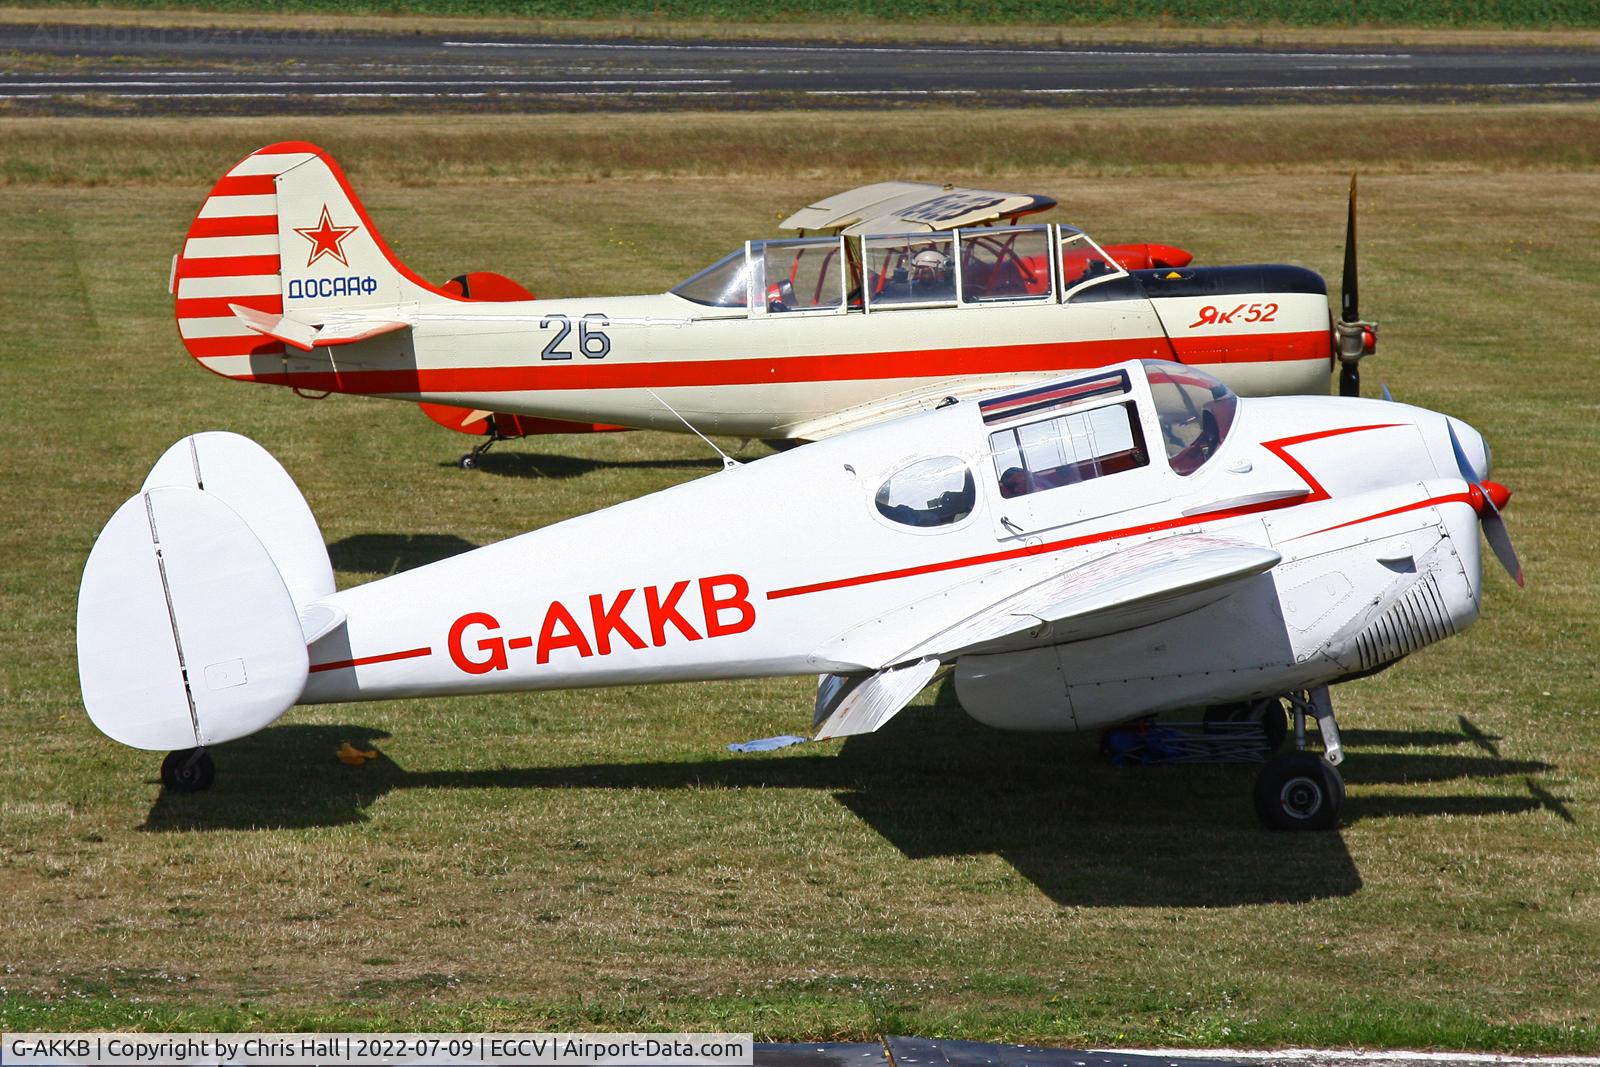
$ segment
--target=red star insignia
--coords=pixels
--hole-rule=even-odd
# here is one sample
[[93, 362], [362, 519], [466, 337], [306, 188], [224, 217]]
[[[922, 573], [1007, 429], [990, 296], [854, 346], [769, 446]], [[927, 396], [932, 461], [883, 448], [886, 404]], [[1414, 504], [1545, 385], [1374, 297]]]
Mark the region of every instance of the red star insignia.
[[333, 225], [328, 207], [324, 204], [318, 226], [308, 228], [294, 228], [296, 232], [308, 239], [313, 245], [307, 264], [308, 268], [324, 255], [330, 255], [348, 268], [349, 264], [342, 250], [342, 242], [360, 226], [340, 227]]

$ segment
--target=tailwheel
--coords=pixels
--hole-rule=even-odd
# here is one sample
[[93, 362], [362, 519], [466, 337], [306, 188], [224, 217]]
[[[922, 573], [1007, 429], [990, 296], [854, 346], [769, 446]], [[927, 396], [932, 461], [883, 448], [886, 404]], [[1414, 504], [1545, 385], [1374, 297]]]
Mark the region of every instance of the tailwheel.
[[215, 763], [204, 747], [172, 751], [164, 758], [161, 769], [161, 779], [166, 790], [175, 793], [196, 793], [210, 789], [215, 777]]
[[1269, 829], [1291, 831], [1331, 829], [1337, 824], [1345, 793], [1344, 784], [1338, 771], [1317, 753], [1294, 751], [1278, 756], [1263, 767], [1257, 778], [1254, 790], [1255, 807], [1262, 822]]

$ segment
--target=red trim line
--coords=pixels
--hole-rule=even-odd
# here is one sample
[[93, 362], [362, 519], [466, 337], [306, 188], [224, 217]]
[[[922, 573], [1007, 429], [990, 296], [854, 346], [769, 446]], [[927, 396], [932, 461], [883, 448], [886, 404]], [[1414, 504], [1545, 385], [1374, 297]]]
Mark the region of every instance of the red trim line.
[[416, 658], [431, 655], [431, 647], [422, 647], [413, 649], [312, 665], [308, 668], [310, 673], [349, 668], [367, 665]]
[[240, 176], [225, 176], [218, 180], [208, 197], [241, 195], [257, 195], [274, 194], [276, 190], [275, 175], [242, 175]]
[[283, 310], [283, 300], [281, 295], [262, 295], [258, 296], [238, 296], [180, 299], [176, 301], [177, 317], [181, 320], [191, 318], [228, 316], [232, 314], [229, 305], [233, 304], [272, 314], [281, 314]]
[[[507, 367], [353, 370], [341, 372], [282, 372], [253, 375], [251, 381], [357, 394], [514, 392], [518, 391], [686, 387], [909, 378], [941, 378], [967, 375], [1095, 369], [1122, 360], [1164, 357], [1158, 337], [1111, 340], [761, 358], [657, 361], [553, 365], [533, 363]], [[1258, 339], [1258, 358], [1265, 361], [1281, 348], [1274, 339], [1291, 335], [1266, 335]]]
[[1379, 513], [1330, 526], [1301, 536], [1313, 536], [1365, 522], [1400, 514], [1438, 504], [1459, 502], [1472, 506], [1471, 493], [1459, 493], [1430, 498], [1384, 511]]
[[189, 277], [279, 275], [279, 257], [275, 255], [256, 255], [206, 258], [185, 256], [180, 258], [177, 275], [179, 279]]
[[[1307, 470], [1283, 451], [1288, 446], [1314, 440], [1370, 430], [1389, 428], [1404, 424], [1376, 424], [1320, 431], [1262, 443], [1305, 480], [1312, 493], [1308, 496], [1287, 498], [1068, 538], [1035, 546], [1022, 546], [975, 556], [774, 590], [766, 594], [768, 601], [854, 586], [1056, 552], [1088, 544], [1115, 540], [1310, 503], [1331, 498], [1329, 494]], [[1381, 517], [1377, 514], [1345, 525]], [[1413, 505], [1420, 509], [1433, 501]]]
[[276, 356], [285, 354], [282, 342], [261, 335], [253, 334], [213, 338], [188, 338], [183, 341], [191, 355], [197, 359], [210, 357], [248, 355]]
[[196, 218], [188, 231], [187, 238], [278, 235], [278, 221], [275, 215], [240, 216], [208, 218]]

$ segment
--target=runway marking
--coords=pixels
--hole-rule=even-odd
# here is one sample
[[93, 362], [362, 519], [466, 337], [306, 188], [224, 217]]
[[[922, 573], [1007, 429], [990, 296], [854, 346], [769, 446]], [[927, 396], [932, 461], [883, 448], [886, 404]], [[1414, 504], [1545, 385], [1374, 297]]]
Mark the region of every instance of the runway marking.
[[1349, 53], [1238, 51], [1130, 51], [1083, 49], [1033, 49], [1015, 48], [813, 45], [747, 45], [735, 43], [703, 44], [629, 44], [573, 42], [444, 41], [443, 47], [471, 48], [573, 49], [640, 51], [683, 51], [799, 53], [832, 52], [851, 54], [910, 54], [1049, 56], [1073, 56], [1123, 58], [1196, 58], [1200, 57], [1281, 59], [1290, 58], [1411, 59], [1411, 53]]
[[[1493, 90], [1568, 89], [1600, 89], [1600, 82], [1536, 82], [1469, 85], [1437, 84], [1356, 84], [1187, 87], [1075, 88], [1021, 88], [1004, 90], [928, 89], [794, 90], [778, 87], [731, 90], [652, 89], [568, 90], [553, 85], [554, 91], [541, 94], [554, 98], [751, 97], [791, 93], [811, 97], [968, 97], [978, 95], [1090, 95], [1145, 94], [1202, 95], [1209, 93], [1383, 92], [1408, 90], [1478, 92]], [[103, 92], [105, 83], [91, 83], [79, 91], [19, 93], [4, 90], [11, 87], [35, 87], [24, 83], [0, 84], [0, 99], [33, 100], [96, 95], [119, 99], [376, 99], [485, 98], [498, 95], [541, 95], [529, 91], [534, 83], [512, 83], [471, 91], [391, 91], [387, 92], [319, 91], [329, 83], [307, 83], [301, 91], [270, 91], [254, 90], [179, 92]], [[44, 87], [74, 89], [73, 83], [44, 83]], [[641, 82], [628, 84], [657, 85], [678, 83]], [[171, 82], [159, 87], [171, 90]], [[430, 85], [455, 83], [425, 82]], [[583, 82], [570, 84], [604, 84]]]
[[1441, 91], [1453, 89], [1478, 91], [1494, 89], [1583, 88], [1600, 87], [1600, 82], [1481, 83], [1466, 85], [1418, 82], [1407, 83], [1333, 84], [1237, 86], [1169, 87], [1149, 86], [1121, 88], [1088, 87], [1080, 88], [1020, 88], [1007, 91], [1036, 94], [1197, 93], [1220, 92], [1287, 92], [1425, 90]]

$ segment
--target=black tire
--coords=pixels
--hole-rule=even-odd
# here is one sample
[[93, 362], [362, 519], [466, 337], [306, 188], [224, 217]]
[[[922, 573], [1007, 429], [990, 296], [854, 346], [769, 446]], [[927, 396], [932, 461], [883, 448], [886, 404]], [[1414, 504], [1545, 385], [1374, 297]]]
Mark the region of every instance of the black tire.
[[1308, 831], [1327, 830], [1336, 826], [1344, 799], [1344, 785], [1338, 771], [1319, 756], [1308, 752], [1294, 751], [1277, 757], [1266, 764], [1258, 775], [1254, 789], [1254, 801], [1258, 816], [1268, 829], [1288, 831]]
[[460, 458], [457, 465], [464, 470], [475, 469], [478, 465], [478, 457], [476, 453], [467, 453]]
[[166, 790], [173, 793], [198, 793], [210, 788], [215, 778], [215, 764], [207, 750], [196, 748], [171, 752], [164, 758], [161, 769], [161, 779]]

